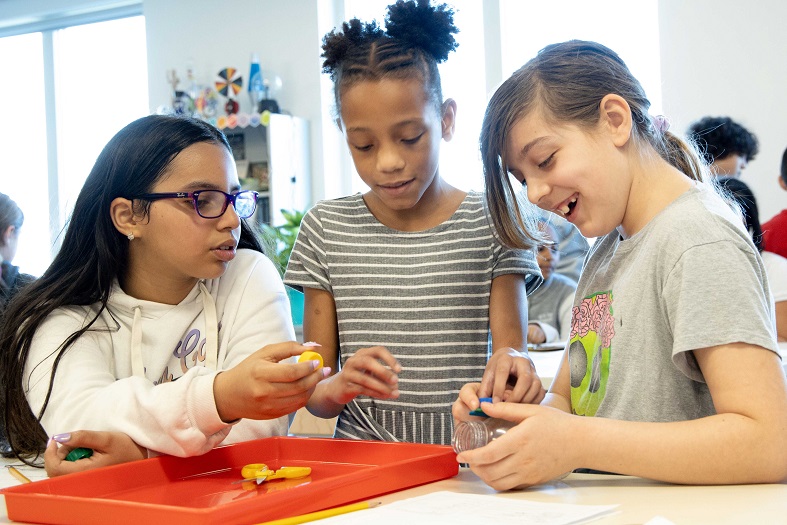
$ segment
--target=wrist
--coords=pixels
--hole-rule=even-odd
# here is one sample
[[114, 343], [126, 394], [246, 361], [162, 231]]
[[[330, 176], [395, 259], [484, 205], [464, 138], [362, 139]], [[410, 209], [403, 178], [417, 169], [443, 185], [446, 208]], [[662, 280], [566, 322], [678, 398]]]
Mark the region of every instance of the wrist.
[[229, 401], [233, 397], [226, 394], [229, 387], [231, 378], [227, 372], [222, 371], [215, 376], [213, 384], [213, 393], [217, 412], [222, 422], [230, 423], [240, 418], [235, 414]]
[[318, 384], [306, 405], [308, 411], [314, 415], [322, 418], [329, 419], [338, 416], [343, 409], [345, 405], [335, 400], [335, 394], [332, 392], [336, 389], [331, 387], [334, 376], [324, 380]]

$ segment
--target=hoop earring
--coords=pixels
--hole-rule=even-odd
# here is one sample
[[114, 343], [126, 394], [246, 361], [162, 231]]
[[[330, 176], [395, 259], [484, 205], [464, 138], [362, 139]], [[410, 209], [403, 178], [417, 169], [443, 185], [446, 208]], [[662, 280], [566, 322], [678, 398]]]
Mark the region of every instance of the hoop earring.
[[134, 234], [133, 233], [129, 233], [127, 236], [128, 240], [131, 241], [135, 238]]

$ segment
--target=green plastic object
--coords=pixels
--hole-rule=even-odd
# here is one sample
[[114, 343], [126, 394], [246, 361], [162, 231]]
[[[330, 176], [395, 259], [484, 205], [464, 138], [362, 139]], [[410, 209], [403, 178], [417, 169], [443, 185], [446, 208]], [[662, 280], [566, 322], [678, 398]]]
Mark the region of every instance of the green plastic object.
[[[474, 416], [488, 417], [488, 415], [483, 412], [480, 407], [478, 408], [473, 410], [469, 412], [469, 415]], [[487, 402], [491, 403], [493, 398], [489, 397], [483, 397], [478, 399], [481, 402]]]
[[76, 461], [82, 459], [91, 457], [93, 454], [93, 450], [89, 448], [83, 448], [79, 447], [81, 448], [76, 448], [70, 451], [67, 455], [65, 460], [72, 461]]

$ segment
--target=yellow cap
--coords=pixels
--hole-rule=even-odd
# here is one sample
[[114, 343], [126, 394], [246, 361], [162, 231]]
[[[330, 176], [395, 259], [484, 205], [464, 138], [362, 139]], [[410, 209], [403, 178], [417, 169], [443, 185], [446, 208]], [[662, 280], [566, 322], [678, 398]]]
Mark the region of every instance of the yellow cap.
[[302, 362], [315, 360], [319, 361], [318, 368], [322, 368], [324, 363], [322, 356], [318, 352], [310, 351], [305, 351], [299, 356], [298, 362]]

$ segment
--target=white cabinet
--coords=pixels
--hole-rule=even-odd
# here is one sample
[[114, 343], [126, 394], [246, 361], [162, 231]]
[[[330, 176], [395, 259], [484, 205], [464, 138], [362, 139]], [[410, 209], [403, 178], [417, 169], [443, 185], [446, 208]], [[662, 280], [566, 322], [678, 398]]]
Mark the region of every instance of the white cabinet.
[[232, 120], [237, 124], [233, 127], [229, 127], [226, 120], [220, 119], [217, 124], [227, 136], [233, 148], [242, 186], [261, 192], [255, 219], [275, 226], [284, 223], [280, 209], [304, 211], [310, 201], [311, 169], [308, 121], [302, 118], [279, 114], [270, 114], [267, 125], [259, 124], [259, 119], [239, 118]]

